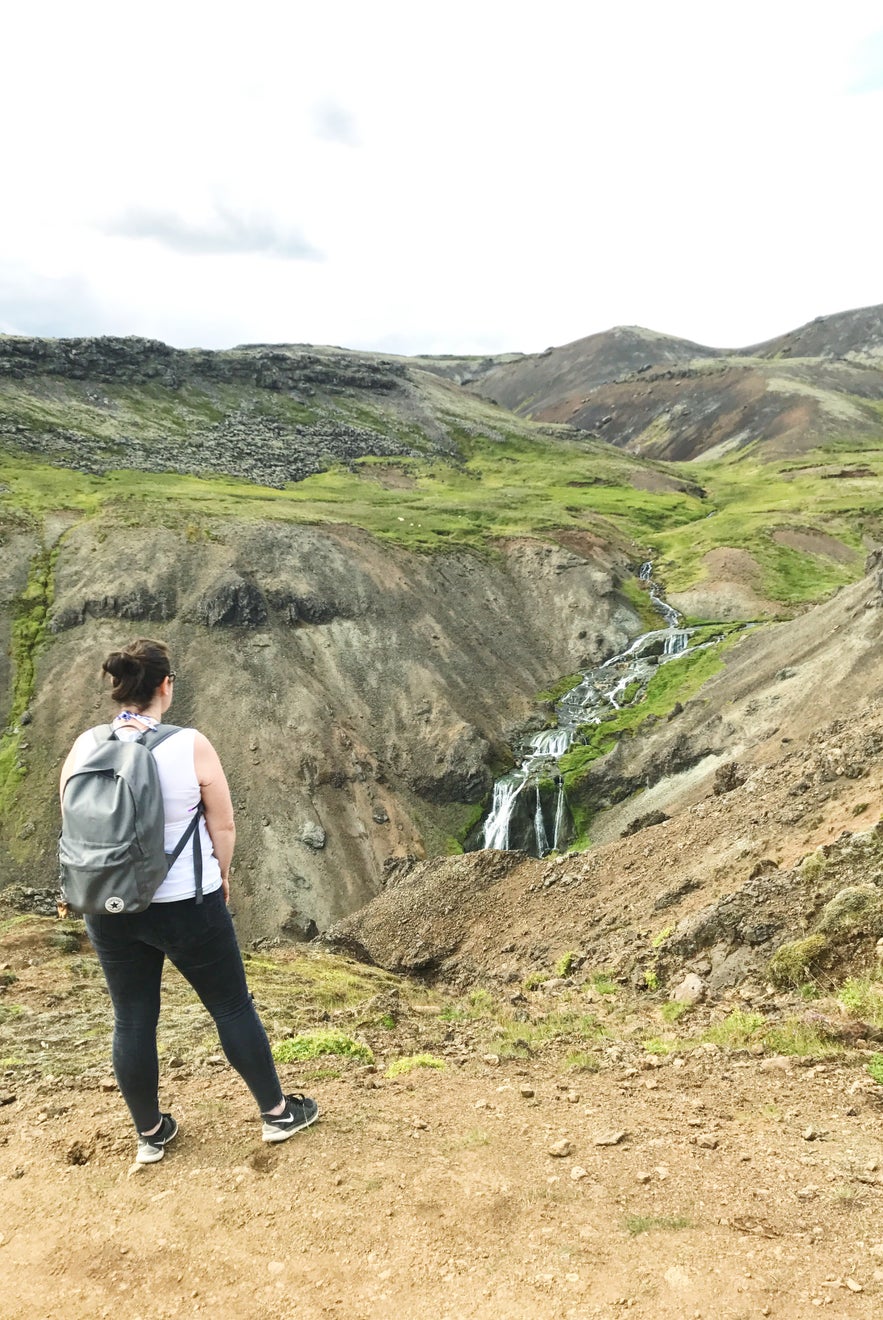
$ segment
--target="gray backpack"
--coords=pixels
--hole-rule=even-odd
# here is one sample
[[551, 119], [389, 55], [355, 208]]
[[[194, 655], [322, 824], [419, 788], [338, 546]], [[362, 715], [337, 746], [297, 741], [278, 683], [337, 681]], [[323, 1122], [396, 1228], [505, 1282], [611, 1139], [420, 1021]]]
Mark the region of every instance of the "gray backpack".
[[118, 739], [110, 724], [94, 729], [95, 746], [66, 782], [62, 802], [62, 827], [59, 843], [60, 884], [63, 897], [70, 908], [82, 914], [130, 914], [146, 910], [174, 862], [192, 837], [197, 904], [202, 902], [202, 859], [198, 823], [204, 807], [199, 804], [172, 854], [164, 851], [164, 811], [158, 772], [152, 749], [180, 730], [177, 726], [160, 725], [131, 742]]

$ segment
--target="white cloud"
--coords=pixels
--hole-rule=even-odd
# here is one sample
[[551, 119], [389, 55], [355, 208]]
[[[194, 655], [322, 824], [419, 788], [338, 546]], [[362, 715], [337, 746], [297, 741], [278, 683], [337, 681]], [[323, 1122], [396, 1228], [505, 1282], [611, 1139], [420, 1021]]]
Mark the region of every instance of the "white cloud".
[[715, 344], [745, 344], [793, 327], [816, 314], [882, 300], [875, 231], [880, 93], [849, 94], [875, 49], [876, 6], [857, 0], [833, 10], [782, 0], [774, 6], [746, 0], [736, 9], [684, 0], [603, 7], [570, 0], [450, 2], [442, 9], [389, 0], [369, 6], [345, 0], [325, 9], [258, 0], [234, 19], [200, 0], [136, 10], [96, 0], [19, 9], [6, 23], [5, 103], [17, 126], [4, 143], [4, 175], [11, 204], [0, 210], [0, 258], [19, 271], [15, 291], [0, 283], [0, 323], [75, 333], [102, 329], [210, 345], [256, 340], [332, 342], [405, 351], [538, 349], [621, 323], [635, 323]]

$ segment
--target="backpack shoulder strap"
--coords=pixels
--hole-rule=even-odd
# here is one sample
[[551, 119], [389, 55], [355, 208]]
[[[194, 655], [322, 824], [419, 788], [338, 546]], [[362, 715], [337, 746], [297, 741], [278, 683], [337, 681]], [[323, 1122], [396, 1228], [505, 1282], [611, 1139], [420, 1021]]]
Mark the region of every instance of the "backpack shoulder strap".
[[141, 741], [149, 750], [153, 751], [161, 743], [165, 740], [181, 730], [181, 726], [165, 724], [160, 724], [153, 730], [146, 731], [142, 736]]
[[103, 724], [98, 726], [93, 727], [91, 731], [95, 742], [98, 744], [115, 738], [115, 734], [111, 724]]

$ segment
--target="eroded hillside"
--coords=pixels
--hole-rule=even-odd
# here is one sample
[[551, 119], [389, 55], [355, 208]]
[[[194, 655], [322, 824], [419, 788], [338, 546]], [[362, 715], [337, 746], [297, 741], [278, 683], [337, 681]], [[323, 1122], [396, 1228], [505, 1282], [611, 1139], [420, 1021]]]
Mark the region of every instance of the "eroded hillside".
[[[57, 813], [54, 784], [64, 752], [81, 726], [104, 719], [109, 706], [97, 673], [104, 654], [128, 634], [160, 633], [172, 645], [178, 674], [174, 719], [209, 730], [226, 764], [239, 811], [239, 915], [243, 932], [309, 934], [360, 903], [378, 889], [388, 859], [444, 850], [470, 822], [498, 767], [507, 761], [506, 729], [530, 710], [548, 675], [597, 658], [636, 629], [637, 615], [617, 587], [626, 565], [588, 538], [580, 549], [523, 540], [503, 543], [491, 559], [458, 552], [431, 558], [381, 545], [360, 531], [249, 523], [214, 524], [211, 535], [192, 539], [166, 528], [112, 527], [90, 520], [64, 532], [54, 554], [52, 597], [34, 604], [48, 613], [25, 719], [18, 710], [6, 746], [20, 768], [7, 784], [4, 837], [6, 878], [45, 884], [52, 872]], [[28, 576], [28, 541], [22, 538], [12, 588]]]

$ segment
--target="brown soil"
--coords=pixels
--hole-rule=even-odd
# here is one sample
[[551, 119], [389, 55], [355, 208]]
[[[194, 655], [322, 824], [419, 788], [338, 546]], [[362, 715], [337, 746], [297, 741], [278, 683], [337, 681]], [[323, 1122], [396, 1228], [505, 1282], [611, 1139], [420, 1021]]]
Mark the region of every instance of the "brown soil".
[[819, 532], [790, 529], [778, 529], [773, 534], [773, 540], [782, 545], [800, 552], [826, 556], [840, 563], [855, 564], [862, 558], [854, 549], [836, 538]]
[[[322, 1080], [284, 1070], [287, 1085], [309, 1087], [323, 1107], [321, 1123], [282, 1146], [262, 1146], [248, 1096], [212, 1049], [205, 1021], [172, 977], [160, 1037], [165, 1060], [162, 1098], [180, 1120], [180, 1134], [161, 1164], [137, 1168], [128, 1116], [96, 1058], [107, 1046], [107, 1006], [89, 956], [49, 956], [49, 921], [28, 939], [7, 941], [8, 963], [28, 1029], [45, 1032], [42, 1059], [3, 1075], [0, 1114], [0, 1259], [7, 1282], [0, 1317], [63, 1320], [119, 1315], [146, 1320], [200, 1314], [258, 1320], [303, 1316], [519, 1318], [614, 1316], [736, 1318], [810, 1316], [821, 1305], [836, 1317], [875, 1317], [883, 1294], [883, 1189], [880, 1093], [857, 1062], [773, 1059], [701, 1045], [663, 1057], [648, 1056], [634, 1038], [635, 1020], [603, 1002], [593, 1008], [619, 1023], [596, 1048], [594, 1073], [571, 1071], [554, 1042], [530, 1059], [497, 1059], [476, 1024], [440, 1021], [436, 1004], [415, 990], [394, 1031], [371, 1031], [379, 1069], [343, 1064], [343, 1076]], [[430, 1049], [447, 1067], [387, 1080], [386, 1059]], [[78, 1056], [86, 1071], [71, 1075], [71, 1059]], [[263, 1002], [262, 1011], [272, 1019], [279, 1005]]]

